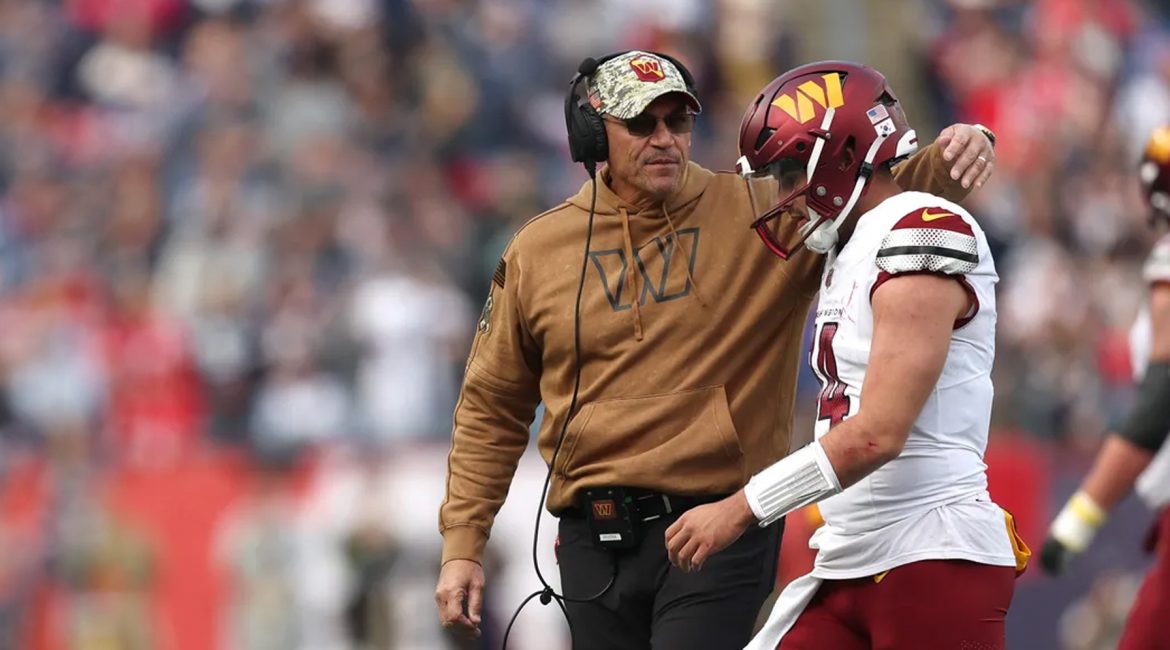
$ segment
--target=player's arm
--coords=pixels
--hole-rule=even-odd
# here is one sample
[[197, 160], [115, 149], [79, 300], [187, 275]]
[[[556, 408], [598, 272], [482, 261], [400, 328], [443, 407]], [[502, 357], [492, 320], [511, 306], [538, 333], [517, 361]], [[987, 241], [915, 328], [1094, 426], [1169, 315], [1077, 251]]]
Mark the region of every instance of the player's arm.
[[523, 281], [514, 249], [509, 251], [498, 269], [473, 342], [459, 399], [453, 417], [452, 447], [449, 454], [446, 496], [439, 510], [439, 527], [443, 538], [442, 565], [435, 595], [443, 627], [454, 627], [469, 635], [478, 636], [485, 579], [480, 559], [495, 517], [505, 498], [519, 460], [527, 445], [530, 427], [539, 398], [540, 353], [522, 313], [518, 290]]
[[813, 443], [797, 451], [753, 477], [748, 486], [723, 501], [689, 510], [666, 531], [667, 546], [671, 561], [685, 570], [699, 569], [707, 557], [731, 544], [752, 522], [767, 525], [794, 510], [833, 495], [864, 478], [900, 454], [912, 426], [938, 380], [946, 361], [955, 322], [970, 311], [969, 295], [956, 279], [931, 273], [895, 275], [878, 286], [872, 297], [874, 332], [859, 411]]
[[1145, 375], [1139, 387], [1136, 403], [1119, 431], [1108, 436], [1080, 488], [1069, 500], [1053, 522], [1041, 553], [1041, 565], [1048, 573], [1059, 574], [1065, 569], [1071, 557], [1085, 550], [1112, 509], [1131, 492], [1137, 479], [1164, 443], [1170, 430], [1170, 283], [1157, 283], [1152, 286], [1150, 295], [1151, 351]]
[[896, 276], [881, 284], [872, 296], [874, 327], [872, 344], [858, 413], [829, 431], [820, 442], [842, 489], [854, 484], [900, 454], [911, 428], [936, 385], [946, 360], [955, 323], [970, 310], [969, 296], [960, 283], [953, 278], [932, 274], [909, 274]]

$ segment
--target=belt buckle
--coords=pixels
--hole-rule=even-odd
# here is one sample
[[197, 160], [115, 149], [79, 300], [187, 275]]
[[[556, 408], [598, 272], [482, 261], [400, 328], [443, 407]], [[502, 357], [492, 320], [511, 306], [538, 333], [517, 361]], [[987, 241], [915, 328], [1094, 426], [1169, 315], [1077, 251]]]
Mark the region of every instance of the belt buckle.
[[653, 521], [660, 518], [665, 514], [670, 514], [673, 512], [673, 508], [669, 498], [666, 494], [658, 493], [635, 498], [635, 503], [656, 497], [661, 498], [663, 505], [663, 513], [651, 515], [645, 517], [641, 517], [641, 521], [646, 522]]

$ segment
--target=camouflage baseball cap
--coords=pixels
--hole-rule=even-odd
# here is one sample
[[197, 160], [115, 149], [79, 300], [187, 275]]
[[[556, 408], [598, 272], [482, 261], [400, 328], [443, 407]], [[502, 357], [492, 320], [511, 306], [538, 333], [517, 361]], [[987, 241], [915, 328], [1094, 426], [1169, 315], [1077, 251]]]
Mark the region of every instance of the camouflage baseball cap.
[[600, 65], [590, 79], [589, 88], [590, 101], [599, 112], [621, 119], [633, 118], [642, 113], [649, 104], [662, 95], [675, 92], [684, 94], [690, 107], [695, 112], [701, 112], [701, 105], [695, 96], [688, 90], [682, 75], [673, 63], [654, 54], [635, 50], [616, 57]]

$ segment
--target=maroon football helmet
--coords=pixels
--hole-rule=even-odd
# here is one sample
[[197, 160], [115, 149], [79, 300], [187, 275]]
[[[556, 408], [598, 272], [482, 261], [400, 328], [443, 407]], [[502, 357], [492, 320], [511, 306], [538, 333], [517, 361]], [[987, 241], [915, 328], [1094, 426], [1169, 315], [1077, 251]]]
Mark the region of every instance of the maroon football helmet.
[[[740, 126], [739, 168], [746, 180], [756, 215], [752, 224], [772, 252], [785, 259], [805, 245], [817, 252], [827, 252], [836, 243], [836, 227], [847, 217], [863, 193], [875, 166], [906, 157], [917, 150], [917, 137], [884, 76], [868, 66], [842, 61], [823, 61], [795, 68], [772, 81], [750, 105]], [[782, 242], [780, 218], [794, 200], [806, 196], [807, 221], [802, 214], [795, 244], [787, 246]]]
[[1170, 221], [1170, 126], [1164, 126], [1154, 130], [1147, 143], [1140, 168], [1140, 177], [1144, 191], [1151, 208], [1151, 221], [1155, 222], [1159, 219]]

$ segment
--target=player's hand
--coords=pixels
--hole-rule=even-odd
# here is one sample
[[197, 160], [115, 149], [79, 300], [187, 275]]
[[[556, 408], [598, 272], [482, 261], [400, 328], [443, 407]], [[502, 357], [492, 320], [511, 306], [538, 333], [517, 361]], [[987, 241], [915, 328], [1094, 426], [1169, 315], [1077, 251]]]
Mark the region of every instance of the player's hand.
[[695, 507], [685, 513], [666, 530], [665, 539], [670, 561], [684, 571], [698, 571], [710, 556], [724, 549], [738, 539], [747, 527], [756, 521], [742, 490], [720, 501]]
[[1046, 573], [1057, 575], [1063, 573], [1071, 558], [1087, 549], [1101, 525], [1105, 522], [1107, 514], [1085, 491], [1079, 491], [1070, 498], [1051, 525], [1040, 556], [1041, 566]]
[[981, 188], [991, 176], [995, 163], [995, 152], [991, 141], [985, 134], [974, 126], [960, 123], [951, 125], [942, 131], [936, 141], [943, 152], [943, 159], [951, 164], [951, 178], [955, 180], [962, 179], [961, 183], [964, 188]]
[[444, 628], [452, 628], [470, 638], [477, 638], [481, 635], [480, 623], [485, 580], [482, 565], [470, 560], [456, 559], [447, 562], [442, 566], [435, 594], [435, 598], [439, 611], [441, 623]]
[[1064, 573], [1070, 561], [1076, 554], [1055, 538], [1049, 536], [1045, 540], [1039, 556], [1040, 566], [1045, 573], [1054, 576], [1058, 576]]

